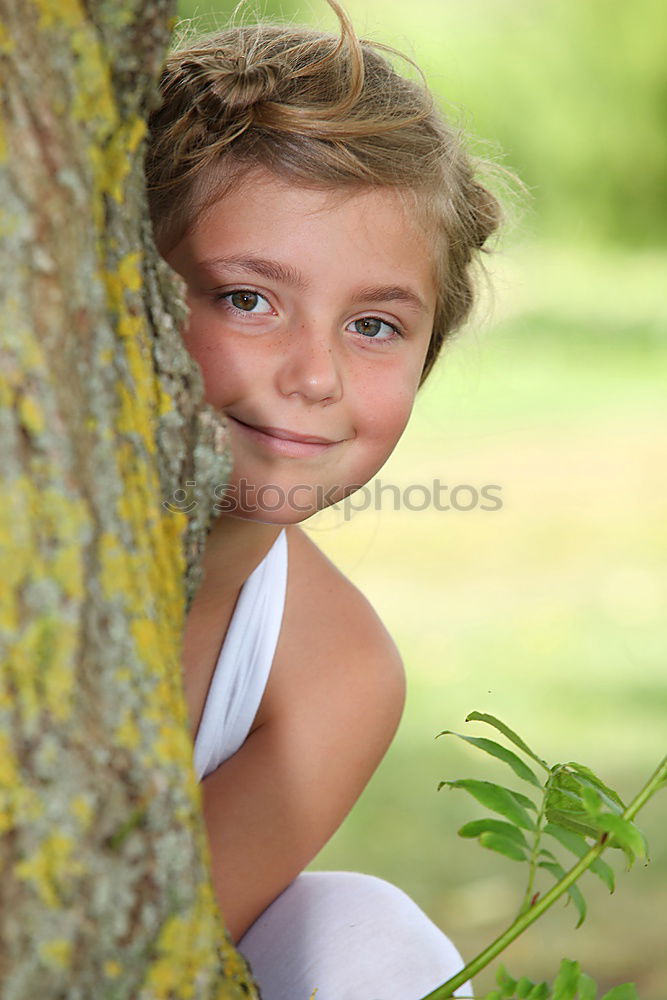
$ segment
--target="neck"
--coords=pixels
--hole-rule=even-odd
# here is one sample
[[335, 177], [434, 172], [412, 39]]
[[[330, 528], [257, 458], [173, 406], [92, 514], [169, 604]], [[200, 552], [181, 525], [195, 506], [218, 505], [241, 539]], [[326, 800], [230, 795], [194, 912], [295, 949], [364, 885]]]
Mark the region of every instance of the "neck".
[[247, 578], [262, 560], [276, 540], [283, 526], [248, 520], [222, 513], [214, 522], [208, 535], [202, 561], [204, 579], [200, 590], [212, 595], [218, 600], [237, 595]]

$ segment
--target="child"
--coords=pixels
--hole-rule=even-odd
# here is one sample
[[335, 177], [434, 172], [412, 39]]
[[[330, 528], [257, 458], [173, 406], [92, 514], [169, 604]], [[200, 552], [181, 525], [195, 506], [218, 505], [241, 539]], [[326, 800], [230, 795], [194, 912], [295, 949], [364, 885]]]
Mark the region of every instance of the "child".
[[369, 481], [384, 463], [404, 431], [414, 400], [447, 335], [463, 321], [472, 304], [470, 264], [498, 224], [498, 203], [474, 178], [471, 160], [423, 86], [399, 76], [375, 43], [360, 42], [336, 0], [328, 0], [340, 20], [341, 38], [305, 28], [274, 24], [244, 25], [207, 36], [170, 54], [161, 84], [164, 103], [151, 117], [147, 168], [151, 209], [159, 250], [185, 281], [191, 316], [184, 343], [202, 369], [207, 401], [228, 418], [234, 467], [204, 553], [204, 579], [189, 611], [184, 640], [184, 679], [211, 852], [214, 884], [225, 923], [252, 966], [265, 1000], [306, 1000], [317, 986], [317, 1000], [417, 1000], [462, 967], [461, 958], [445, 936], [401, 890], [369, 875], [302, 871], [344, 819], [382, 758], [398, 725], [404, 702], [404, 672], [396, 647], [368, 602], [316, 547], [298, 523]]

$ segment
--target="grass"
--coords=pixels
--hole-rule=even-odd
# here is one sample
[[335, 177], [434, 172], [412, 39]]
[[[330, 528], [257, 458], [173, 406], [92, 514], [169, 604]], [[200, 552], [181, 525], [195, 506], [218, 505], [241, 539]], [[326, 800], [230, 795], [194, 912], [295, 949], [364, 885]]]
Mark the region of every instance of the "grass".
[[[475, 775], [506, 782], [502, 765], [484, 764], [454, 740], [433, 739], [444, 728], [462, 731], [465, 715], [474, 708], [501, 716], [549, 759], [575, 759], [590, 765], [629, 799], [666, 749], [665, 635], [667, 528], [665, 523], [667, 402], [667, 319], [662, 279], [667, 261], [658, 254], [633, 257], [541, 247], [517, 248], [496, 265], [494, 315], [455, 342], [422, 392], [406, 435], [377, 478], [385, 484], [499, 485], [501, 510], [393, 510], [391, 502], [352, 515], [343, 508], [326, 511], [305, 526], [313, 538], [373, 602], [402, 651], [408, 677], [408, 699], [400, 729], [383, 763], [345, 823], [315, 861], [313, 867], [363, 870], [385, 877], [407, 890], [470, 958], [504, 927], [520, 904], [524, 876], [508, 862], [456, 837], [457, 828], [480, 812], [458, 792], [435, 790], [440, 779]], [[562, 956], [577, 958], [602, 987], [634, 979], [643, 1000], [664, 1000], [667, 981], [664, 926], [667, 897], [666, 791], [639, 817], [652, 845], [651, 865], [620, 874], [615, 900], [589, 876], [589, 921], [575, 934], [573, 910], [560, 906], [511, 947], [506, 959], [511, 971], [538, 979], [554, 976]], [[492, 986], [492, 974], [481, 974], [476, 983], [478, 994]]]

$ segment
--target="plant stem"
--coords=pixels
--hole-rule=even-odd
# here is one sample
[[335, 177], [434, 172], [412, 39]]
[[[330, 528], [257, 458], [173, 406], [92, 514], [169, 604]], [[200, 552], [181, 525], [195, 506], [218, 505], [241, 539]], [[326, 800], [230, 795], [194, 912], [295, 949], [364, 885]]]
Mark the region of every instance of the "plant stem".
[[529, 864], [529, 874], [527, 886], [522, 903], [519, 909], [518, 916], [530, 910], [533, 893], [534, 882], [537, 871], [537, 867], [539, 851], [542, 835], [542, 827], [546, 808], [546, 804], [551, 782], [554, 773], [550, 771], [549, 776], [543, 788], [543, 796], [538, 816], [536, 822], [535, 836]]
[[624, 819], [633, 820], [636, 815], [640, 810], [659, 788], [661, 784], [667, 780], [667, 755], [657, 767], [654, 773], [644, 787], [626, 809], [622, 815]]
[[[605, 835], [584, 855], [574, 867], [539, 900], [530, 910], [519, 915], [506, 931], [459, 972], [426, 996], [421, 1000], [449, 1000], [456, 989], [487, 966], [497, 955], [503, 951], [553, 904], [590, 866], [606, 848], [608, 837]], [[667, 758], [665, 756], [645, 785], [622, 814], [624, 819], [631, 821], [667, 778]]]

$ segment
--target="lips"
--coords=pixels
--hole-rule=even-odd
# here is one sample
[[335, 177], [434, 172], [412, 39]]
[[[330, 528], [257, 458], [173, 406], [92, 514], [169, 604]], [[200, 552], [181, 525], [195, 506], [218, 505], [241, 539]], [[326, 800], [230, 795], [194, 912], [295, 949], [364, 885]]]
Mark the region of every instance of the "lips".
[[262, 425], [254, 425], [241, 420], [236, 417], [232, 417], [232, 419], [245, 426], [277, 439], [302, 443], [313, 444], [324, 444], [328, 445], [338, 443], [338, 441], [315, 435], [304, 435], [292, 430], [277, 427]]

